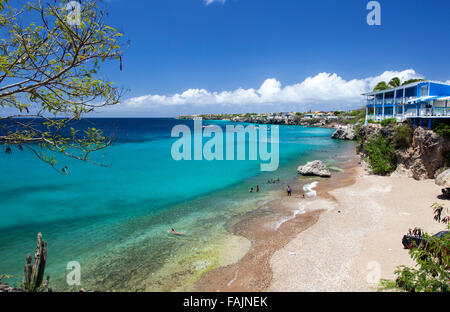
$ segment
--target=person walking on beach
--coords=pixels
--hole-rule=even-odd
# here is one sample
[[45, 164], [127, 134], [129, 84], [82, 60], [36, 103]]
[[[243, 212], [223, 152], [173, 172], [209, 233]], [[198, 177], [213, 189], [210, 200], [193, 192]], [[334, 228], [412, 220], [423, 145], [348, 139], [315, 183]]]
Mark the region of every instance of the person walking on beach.
[[288, 184], [287, 190], [286, 188], [287, 194], [289, 196], [291, 196], [291, 192], [292, 192], [291, 188]]

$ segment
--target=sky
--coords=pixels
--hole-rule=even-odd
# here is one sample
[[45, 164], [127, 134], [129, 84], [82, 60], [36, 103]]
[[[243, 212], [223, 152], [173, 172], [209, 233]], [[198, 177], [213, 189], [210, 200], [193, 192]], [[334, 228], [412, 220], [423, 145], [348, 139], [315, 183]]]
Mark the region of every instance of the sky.
[[184, 114], [299, 111], [316, 110], [347, 110], [363, 106], [362, 93], [370, 90], [377, 82], [397, 76], [403, 79], [423, 77], [431, 80], [450, 81], [449, 35], [450, 31], [450, 0], [381, 0], [381, 25], [369, 26], [367, 20], [369, 0], [159, 0], [107, 0], [108, 13], [107, 23], [121, 31], [131, 44], [124, 52], [122, 72], [118, 63], [107, 64], [99, 71], [103, 76], [128, 90], [119, 105], [103, 109], [95, 115], [102, 116], [150, 117], [169, 117]]

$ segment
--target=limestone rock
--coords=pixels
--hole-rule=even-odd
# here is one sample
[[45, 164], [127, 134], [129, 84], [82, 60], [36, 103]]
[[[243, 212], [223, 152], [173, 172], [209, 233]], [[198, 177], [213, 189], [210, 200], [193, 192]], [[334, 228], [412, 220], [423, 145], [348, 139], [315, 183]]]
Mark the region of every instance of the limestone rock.
[[450, 188], [450, 169], [448, 169], [437, 176], [435, 182], [436, 184], [445, 188]]
[[331, 176], [331, 174], [329, 170], [323, 162], [319, 160], [315, 160], [315, 161], [310, 162], [303, 166], [299, 166], [297, 170], [299, 174], [301, 174], [307, 176], [332, 177]]
[[332, 135], [333, 140], [334, 139], [347, 140], [354, 140], [355, 138], [354, 129], [352, 125], [347, 125], [345, 126], [339, 126], [336, 130]]

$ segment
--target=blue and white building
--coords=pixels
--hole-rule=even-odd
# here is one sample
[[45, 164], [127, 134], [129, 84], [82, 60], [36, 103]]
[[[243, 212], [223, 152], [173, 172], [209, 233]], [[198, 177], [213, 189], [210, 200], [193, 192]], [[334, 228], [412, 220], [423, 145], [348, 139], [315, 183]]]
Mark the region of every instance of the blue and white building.
[[386, 90], [371, 92], [363, 94], [366, 98], [366, 123], [370, 120], [379, 121], [391, 118], [395, 118], [399, 123], [408, 120], [417, 125], [426, 126], [431, 128], [432, 124], [437, 121], [442, 122], [442, 118], [450, 121], [450, 84], [432, 81], [422, 81]]

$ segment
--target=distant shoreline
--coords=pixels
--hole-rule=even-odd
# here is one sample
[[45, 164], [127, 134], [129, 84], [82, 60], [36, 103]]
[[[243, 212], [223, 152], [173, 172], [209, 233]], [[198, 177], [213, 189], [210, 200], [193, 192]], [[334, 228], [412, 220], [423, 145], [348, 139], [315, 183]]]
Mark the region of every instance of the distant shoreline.
[[191, 120], [198, 118], [201, 118], [206, 121], [228, 121], [238, 123], [247, 123], [273, 125], [295, 125], [311, 127], [316, 127], [334, 129], [338, 128], [342, 126], [360, 124], [365, 120], [365, 111], [361, 110], [355, 110], [348, 112], [339, 111], [331, 112], [324, 112], [320, 111], [312, 113], [305, 113], [293, 112], [285, 113], [241, 114], [217, 114], [195, 115], [187, 115], [176, 117], [176, 119]]

